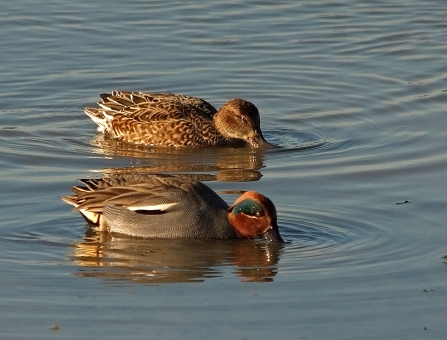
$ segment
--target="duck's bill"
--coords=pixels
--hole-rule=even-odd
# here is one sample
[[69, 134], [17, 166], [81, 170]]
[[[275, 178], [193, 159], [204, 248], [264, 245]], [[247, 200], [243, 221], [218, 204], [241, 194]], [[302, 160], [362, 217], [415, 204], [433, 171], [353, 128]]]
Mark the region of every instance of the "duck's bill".
[[265, 239], [271, 242], [285, 243], [281, 236], [280, 236], [277, 226], [276, 228], [272, 227], [263, 235]]
[[247, 138], [247, 142], [254, 148], [272, 148], [276, 146], [272, 144], [267, 142], [262, 135], [263, 134], [256, 134], [255, 136]]

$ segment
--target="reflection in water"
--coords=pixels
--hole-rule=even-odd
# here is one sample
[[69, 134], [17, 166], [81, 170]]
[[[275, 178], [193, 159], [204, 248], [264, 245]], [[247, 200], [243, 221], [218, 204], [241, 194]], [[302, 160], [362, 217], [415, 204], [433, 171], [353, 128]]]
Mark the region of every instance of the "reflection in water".
[[[176, 173], [176, 175], [181, 175], [199, 181], [215, 181], [238, 182], [257, 181], [263, 176], [259, 171], [243, 170], [223, 170], [214, 175], [210, 174], [202, 173], [194, 173], [190, 172], [180, 173]], [[99, 172], [105, 175], [110, 175], [143, 174], [149, 175], [150, 174], [159, 174], [163, 172], [159, 171], [155, 171], [153, 166], [134, 166], [132, 167], [108, 168], [97, 170], [91, 170], [94, 172]]]
[[144, 239], [103, 232], [97, 232], [90, 228], [83, 240], [75, 245], [72, 259], [80, 268], [76, 275], [86, 277], [101, 277], [107, 279], [129, 281], [141, 283], [158, 283], [201, 282], [207, 278], [223, 276], [223, 266], [236, 266], [235, 274], [247, 282], [271, 282], [277, 273], [277, 264], [279, 260], [282, 246], [278, 244], [256, 240], [162, 239]]
[[264, 167], [264, 155], [266, 151], [262, 149], [218, 147], [184, 148], [172, 148], [150, 147], [125, 143], [110, 139], [102, 135], [98, 135], [92, 143], [95, 147], [95, 152], [112, 157], [129, 157], [133, 158], [134, 167], [127, 169], [113, 169], [114, 174], [118, 171], [163, 173], [184, 172], [192, 173], [213, 172], [217, 172], [212, 180], [227, 181], [254, 181], [259, 180], [262, 176], [258, 170]]

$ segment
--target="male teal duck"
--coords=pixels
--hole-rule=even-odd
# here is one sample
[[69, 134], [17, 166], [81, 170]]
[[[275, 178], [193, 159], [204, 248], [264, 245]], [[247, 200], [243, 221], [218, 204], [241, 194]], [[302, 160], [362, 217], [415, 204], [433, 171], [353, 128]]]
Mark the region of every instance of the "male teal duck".
[[211, 104], [199, 98], [181, 95], [169, 94], [157, 94], [137, 92], [114, 91], [110, 94], [101, 94], [102, 101], [98, 102], [99, 108], [85, 108], [85, 112], [98, 126], [98, 131], [106, 133], [119, 140], [131, 143], [152, 146], [183, 147], [229, 145], [241, 140], [247, 142], [254, 148], [271, 146], [263, 137], [260, 127], [260, 118], [258, 110], [252, 103], [238, 98], [230, 100], [217, 111]]
[[132, 174], [134, 175], [104, 176], [100, 179], [89, 179], [79, 180], [86, 186], [74, 186], [72, 190], [76, 195], [62, 197], [63, 201], [74, 206], [91, 224], [97, 226], [99, 230], [121, 233], [133, 236], [151, 238], [213, 238], [218, 239], [241, 238], [256, 238], [263, 237], [270, 241], [283, 242], [278, 230], [276, 208], [270, 199], [254, 191], [248, 191], [238, 198], [232, 206], [228, 206], [226, 202], [207, 186], [202, 183], [183, 176]]

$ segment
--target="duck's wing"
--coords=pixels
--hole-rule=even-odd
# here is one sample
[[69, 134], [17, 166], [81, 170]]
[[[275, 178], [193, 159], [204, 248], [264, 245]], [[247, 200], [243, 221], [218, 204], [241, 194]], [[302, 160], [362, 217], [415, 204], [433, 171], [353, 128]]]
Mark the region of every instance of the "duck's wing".
[[130, 211], [137, 211], [143, 213], [147, 210], [147, 214], [157, 214], [165, 212], [176, 205], [180, 202], [179, 198], [183, 195], [183, 191], [179, 188], [173, 187], [165, 188], [161, 186], [155, 188], [149, 185], [143, 183], [121, 187], [112, 187], [104, 188], [89, 192], [84, 193], [78, 196], [78, 205], [75, 209], [81, 211], [89, 211], [98, 213], [102, 212], [104, 207], [108, 205], [122, 207]]
[[80, 212], [87, 220], [96, 225], [100, 225], [104, 222], [102, 216], [106, 206], [118, 207], [127, 211], [147, 215], [152, 215], [163, 214], [173, 209], [187, 199], [187, 193], [182, 186], [187, 185], [194, 185], [194, 181], [183, 178], [172, 176], [138, 175], [127, 175], [122, 176], [106, 176], [100, 179], [87, 179], [79, 180], [85, 185], [81, 186], [74, 186], [72, 190], [76, 195], [62, 197], [63, 201], [75, 207], [74, 209]]
[[200, 116], [206, 118], [211, 118], [217, 111], [211, 104], [199, 98], [181, 95], [169, 94], [157, 94], [138, 92], [114, 91], [110, 94], [101, 94], [102, 102], [98, 102], [98, 104], [105, 114], [110, 114], [119, 113], [132, 118], [137, 121], [144, 122], [149, 122], [186, 119], [192, 116]]
[[101, 179], [81, 179], [80, 181], [83, 185], [74, 186], [72, 190], [75, 195], [62, 197], [65, 202], [74, 206], [76, 210], [88, 210], [98, 212], [107, 204], [128, 207], [129, 210], [137, 210], [144, 206], [151, 210], [155, 210], [159, 208], [151, 208], [151, 206], [159, 206], [161, 210], [166, 209], [165, 204], [169, 205], [179, 201], [180, 193], [186, 190], [181, 188], [186, 185], [194, 186], [197, 182], [184, 176], [157, 175], [139, 174], [131, 174], [109, 175], [105, 174]]

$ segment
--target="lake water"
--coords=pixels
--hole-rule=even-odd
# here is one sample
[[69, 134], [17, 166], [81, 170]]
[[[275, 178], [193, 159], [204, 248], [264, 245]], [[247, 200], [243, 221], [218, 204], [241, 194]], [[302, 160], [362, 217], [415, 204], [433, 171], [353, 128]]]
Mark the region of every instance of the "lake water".
[[[2, 4], [0, 67], [0, 182], [1, 186], [0, 261], [0, 339], [300, 339], [444, 339], [447, 331], [447, 207], [447, 141], [447, 7], [444, 1], [219, 1], [132, 1], [126, 2], [58, 1], [36, 2], [19, 0]], [[60, 200], [80, 178], [97, 178], [108, 172], [142, 172], [185, 173], [198, 176], [217, 192], [253, 189], [271, 198], [278, 210], [280, 231], [287, 242], [281, 249], [261, 241], [153, 241], [91, 233], [81, 216]], [[113, 89], [178, 93], [201, 97], [218, 107], [231, 98], [242, 97], [259, 107], [264, 137], [281, 148], [265, 151], [227, 148], [183, 150], [136, 148], [104, 140], [82, 110], [99, 100], [99, 94]], [[231, 203], [236, 195], [223, 195]]]

